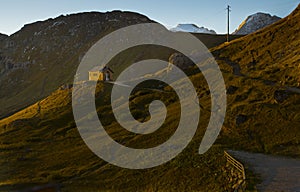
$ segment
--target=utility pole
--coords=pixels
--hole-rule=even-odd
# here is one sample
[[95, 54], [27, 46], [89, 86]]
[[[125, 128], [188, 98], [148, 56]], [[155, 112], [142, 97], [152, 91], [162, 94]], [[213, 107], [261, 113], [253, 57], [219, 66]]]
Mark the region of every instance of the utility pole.
[[227, 9], [227, 42], [231, 41], [230, 40], [229, 38], [229, 34], [230, 32], [229, 33], [230, 29], [230, 13], [231, 9], [229, 8], [232, 8], [228, 5], [226, 9]]

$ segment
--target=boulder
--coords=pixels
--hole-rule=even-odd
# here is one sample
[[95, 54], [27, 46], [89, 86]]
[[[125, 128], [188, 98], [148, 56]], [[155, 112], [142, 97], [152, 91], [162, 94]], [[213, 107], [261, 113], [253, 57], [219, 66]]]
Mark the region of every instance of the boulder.
[[248, 119], [248, 117], [246, 115], [240, 114], [236, 116], [236, 125], [239, 125], [247, 121]]
[[287, 91], [285, 90], [276, 90], [274, 93], [274, 98], [277, 103], [281, 103], [285, 101], [288, 97], [289, 96]]
[[228, 87], [226, 92], [228, 93], [226, 94], [234, 94], [238, 89], [238, 87], [234, 86], [230, 86]]
[[188, 57], [181, 53], [173, 53], [169, 58], [169, 63], [171, 63], [180, 68], [181, 69], [186, 69], [190, 67], [194, 64]]

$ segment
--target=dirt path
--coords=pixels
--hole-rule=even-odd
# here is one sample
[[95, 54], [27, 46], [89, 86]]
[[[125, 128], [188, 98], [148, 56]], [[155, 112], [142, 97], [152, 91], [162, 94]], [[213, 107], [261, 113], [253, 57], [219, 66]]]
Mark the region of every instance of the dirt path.
[[243, 163], [250, 167], [248, 168], [261, 176], [262, 183], [258, 184], [257, 187], [258, 190], [264, 192], [300, 192], [300, 159], [293, 159], [284, 157], [280, 157], [256, 153], [252, 153], [239, 151], [235, 151], [229, 150], [228, 152], [239, 160]]
[[[231, 68], [232, 66], [232, 74], [236, 76], [243, 76], [253, 80], [260, 81], [264, 82], [265, 85], [274, 86], [279, 86], [280, 88], [280, 85], [275, 82], [259, 78], [253, 78], [249, 76], [242, 73], [241, 70], [242, 70], [240, 64], [232, 61], [227, 58], [221, 57], [216, 57], [217, 59], [225, 61]], [[291, 92], [300, 94], [300, 88], [298, 87], [282, 86], [284, 88], [288, 91]]]

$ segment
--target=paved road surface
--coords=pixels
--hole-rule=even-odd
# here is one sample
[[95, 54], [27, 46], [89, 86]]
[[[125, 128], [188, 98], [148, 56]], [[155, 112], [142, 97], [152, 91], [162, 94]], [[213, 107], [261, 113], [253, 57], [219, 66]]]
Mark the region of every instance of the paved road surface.
[[235, 151], [229, 150], [228, 152], [243, 163], [249, 166], [249, 169], [261, 176], [262, 183], [257, 185], [257, 190], [264, 192], [300, 192], [300, 159], [293, 159], [284, 157], [280, 157], [255, 153], [251, 153], [239, 151]]

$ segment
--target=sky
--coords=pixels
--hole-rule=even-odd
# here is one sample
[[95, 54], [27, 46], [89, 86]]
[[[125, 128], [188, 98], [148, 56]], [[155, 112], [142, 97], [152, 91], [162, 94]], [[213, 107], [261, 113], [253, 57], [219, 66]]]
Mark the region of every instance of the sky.
[[214, 30], [220, 34], [226, 33], [227, 18], [226, 13], [226, 8], [229, 4], [232, 10], [230, 14], [230, 31], [233, 32], [246, 17], [257, 12], [264, 12], [281, 17], [285, 17], [295, 9], [300, 2], [300, 0], [25, 0], [2, 0], [0, 10], [0, 33], [10, 35], [21, 29], [24, 24], [45, 20], [49, 18], [54, 18], [60, 15], [64, 15], [74, 13], [94, 11], [105, 12], [115, 10], [120, 10], [138, 12], [147, 16], [151, 19], [159, 22], [169, 28], [174, 27], [180, 23], [192, 23], [198, 25], [199, 27], [203, 26]]

